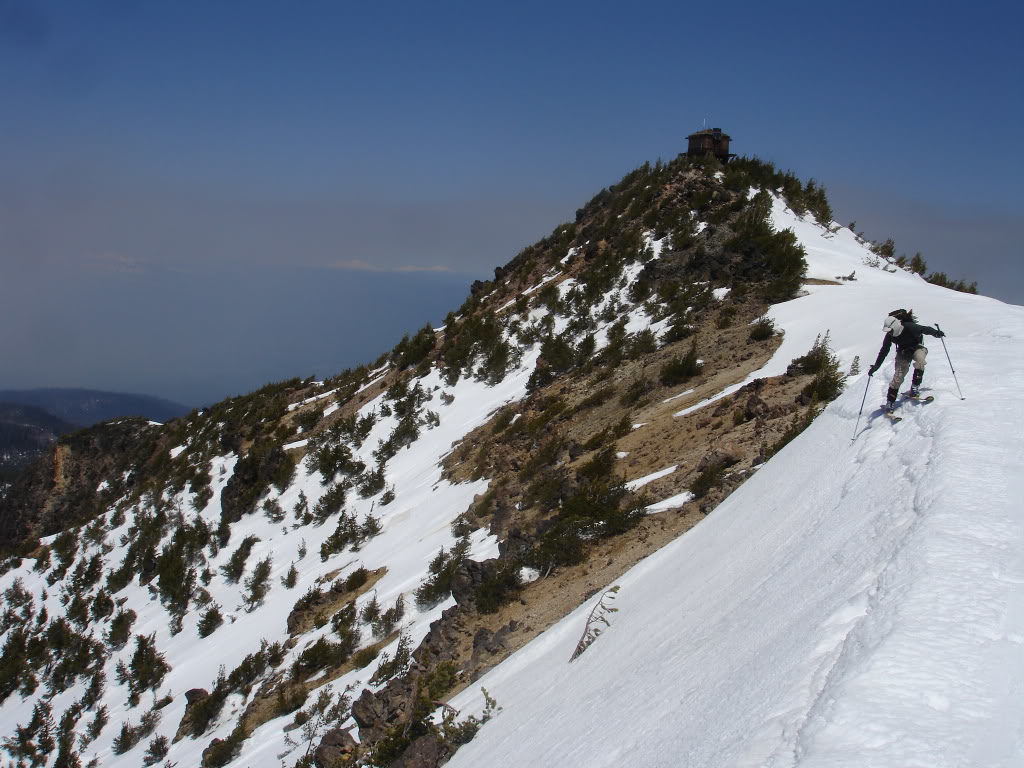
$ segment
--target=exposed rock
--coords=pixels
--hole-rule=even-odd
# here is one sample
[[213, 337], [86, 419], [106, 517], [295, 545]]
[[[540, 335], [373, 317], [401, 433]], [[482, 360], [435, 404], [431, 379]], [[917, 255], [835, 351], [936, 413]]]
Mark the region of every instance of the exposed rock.
[[412, 692], [411, 687], [403, 676], [393, 680], [382, 690], [375, 692], [365, 689], [352, 705], [351, 714], [359, 728], [360, 740], [364, 743], [372, 744], [384, 736], [388, 729], [407, 720], [408, 702]]
[[201, 764], [203, 767], [210, 765], [210, 758], [211, 754], [217, 751], [220, 745], [224, 743], [224, 739], [218, 738], [214, 738], [206, 748], [202, 752]]
[[193, 688], [185, 692], [186, 706], [173, 739], [175, 743], [192, 731], [193, 715], [196, 706], [209, 696], [209, 692], [203, 688]]
[[350, 760], [358, 745], [355, 740], [347, 729], [334, 728], [326, 732], [314, 752], [314, 764], [319, 768], [335, 768]]
[[463, 624], [462, 615], [463, 610], [457, 605], [443, 611], [441, 618], [432, 623], [427, 635], [413, 653], [413, 661], [406, 673], [391, 680], [379, 691], [364, 690], [352, 705], [351, 714], [359, 728], [360, 741], [364, 744], [373, 744], [394, 727], [408, 723], [413, 713], [418, 686], [418, 677], [441, 662], [457, 658], [458, 639]]
[[472, 607], [474, 603], [474, 597], [477, 589], [483, 581], [487, 571], [485, 564], [471, 560], [465, 560], [456, 570], [452, 579], [452, 594], [457, 604], [461, 606]]
[[431, 734], [426, 734], [414, 740], [398, 759], [391, 763], [391, 768], [437, 768], [445, 762], [450, 755], [450, 750], [439, 738]]
[[413, 654], [413, 658], [419, 665], [428, 666], [434, 661], [451, 657], [450, 649], [458, 642], [458, 631], [461, 624], [460, 615], [462, 610], [457, 605], [445, 610], [440, 618], [431, 623], [428, 633]]
[[743, 407], [745, 420], [750, 420], [767, 416], [771, 410], [767, 403], [755, 394], [751, 394], [748, 398]]
[[729, 467], [740, 461], [740, 457], [733, 451], [727, 448], [721, 448], [723, 449], [713, 450], [705, 454], [696, 467], [697, 472], [702, 472], [707, 469], [714, 466], [721, 468]]
[[488, 628], [480, 628], [473, 637], [473, 644], [474, 656], [476, 656], [481, 649], [485, 650], [489, 653], [493, 653], [493, 633]]
[[185, 692], [185, 696], [187, 705], [191, 705], [200, 700], [208, 696], [209, 692], [203, 688], [193, 688]]
[[496, 631], [492, 632], [486, 628], [480, 628], [474, 636], [473, 643], [474, 659], [478, 656], [480, 651], [484, 651], [489, 654], [495, 654], [506, 647], [506, 640], [509, 635], [514, 632], [520, 627], [519, 623], [513, 620]]
[[525, 554], [531, 549], [532, 545], [531, 539], [519, 528], [514, 528], [508, 533], [506, 538], [498, 543], [499, 556], [504, 559], [515, 559], [520, 556]]

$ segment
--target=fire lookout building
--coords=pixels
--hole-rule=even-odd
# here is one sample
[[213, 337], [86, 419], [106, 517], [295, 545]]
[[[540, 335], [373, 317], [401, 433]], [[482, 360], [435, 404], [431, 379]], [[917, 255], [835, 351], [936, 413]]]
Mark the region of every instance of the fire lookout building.
[[736, 155], [729, 153], [730, 136], [722, 132], [721, 128], [713, 128], [699, 131], [688, 136], [688, 143], [687, 156], [704, 156], [710, 154], [714, 156], [724, 163]]

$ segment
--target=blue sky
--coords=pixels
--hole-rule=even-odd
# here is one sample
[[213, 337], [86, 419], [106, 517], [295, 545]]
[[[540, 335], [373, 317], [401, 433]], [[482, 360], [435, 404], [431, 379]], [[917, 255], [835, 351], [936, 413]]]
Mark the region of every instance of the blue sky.
[[[674, 157], [704, 120], [732, 134], [735, 151], [762, 157], [826, 185], [838, 218], [879, 239], [893, 236], [900, 252], [922, 251], [932, 268], [979, 281], [983, 293], [1024, 304], [1021, 246], [1022, 10], [1014, 3], [727, 3], [507, 3], [192, 2], [0, 0], [0, 249], [2, 320], [0, 386], [79, 386], [139, 390], [195, 403], [254, 388], [269, 378], [330, 372], [374, 357], [402, 335], [458, 306], [468, 286], [567, 219], [593, 194], [645, 160]], [[219, 342], [236, 350], [231, 362], [215, 353]]]

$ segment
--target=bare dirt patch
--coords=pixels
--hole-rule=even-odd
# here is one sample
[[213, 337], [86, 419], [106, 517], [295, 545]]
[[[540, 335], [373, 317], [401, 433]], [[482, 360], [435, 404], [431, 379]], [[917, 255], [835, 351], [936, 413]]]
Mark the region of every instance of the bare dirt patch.
[[[302, 635], [315, 627], [322, 625], [343, 607], [371, 589], [387, 572], [386, 566], [368, 572], [366, 583], [357, 588], [347, 591], [336, 591], [332, 586], [325, 590], [319, 599], [301, 611], [292, 610], [287, 621], [289, 634], [293, 637]], [[321, 578], [321, 583], [329, 582], [340, 570], [340, 568]]]

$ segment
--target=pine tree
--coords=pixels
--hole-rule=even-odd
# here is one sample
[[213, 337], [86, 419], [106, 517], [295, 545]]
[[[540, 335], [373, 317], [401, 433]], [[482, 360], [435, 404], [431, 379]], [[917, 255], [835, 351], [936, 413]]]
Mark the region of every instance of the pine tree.
[[245, 582], [247, 609], [251, 612], [261, 603], [270, 589], [270, 576], [272, 568], [272, 558], [268, 557], [258, 562], [252, 573]]
[[284, 587], [288, 589], [292, 589], [296, 586], [298, 577], [298, 572], [293, 561], [285, 577], [282, 577], [281, 582]]
[[138, 743], [139, 739], [138, 731], [128, 720], [122, 723], [121, 729], [113, 741], [111, 749], [115, 755], [123, 754], [131, 749]]
[[197, 626], [197, 630], [200, 637], [205, 638], [214, 632], [223, 622], [223, 618], [218, 603], [213, 603], [204, 611]]
[[700, 374], [702, 370], [702, 364], [698, 361], [695, 341], [683, 358], [675, 357], [663, 366], [660, 373], [661, 383], [666, 386], [674, 386]]
[[260, 539], [254, 535], [250, 535], [245, 538], [229, 559], [228, 563], [221, 567], [221, 571], [228, 583], [237, 583], [240, 579], [244, 571], [246, 561], [255, 545]]
[[153, 738], [149, 744], [146, 752], [143, 757], [143, 766], [151, 766], [160, 762], [167, 754], [169, 750], [169, 742], [166, 736], [160, 735]]
[[154, 633], [148, 636], [136, 635], [136, 649], [131, 658], [129, 667], [125, 667], [124, 662], [119, 662], [116, 669], [118, 682], [129, 687], [130, 696], [129, 700], [133, 705], [137, 703], [141, 692], [159, 687], [170, 667], [162, 653], [157, 650]]

